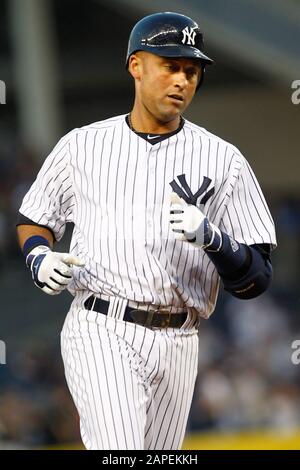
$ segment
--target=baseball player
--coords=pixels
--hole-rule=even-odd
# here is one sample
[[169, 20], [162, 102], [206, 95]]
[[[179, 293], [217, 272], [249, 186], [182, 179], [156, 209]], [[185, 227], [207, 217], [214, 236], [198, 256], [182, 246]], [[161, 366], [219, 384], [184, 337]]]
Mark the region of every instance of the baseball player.
[[[21, 205], [17, 229], [22, 250], [35, 284], [47, 294], [56, 295], [66, 288], [74, 297], [61, 334], [61, 346], [67, 382], [79, 414], [82, 440], [87, 449], [179, 449], [183, 441], [197, 374], [198, 334], [199, 319], [208, 318], [214, 310], [221, 278], [226, 290], [240, 299], [252, 299], [266, 290], [272, 277], [270, 253], [276, 244], [274, 224], [260, 187], [248, 163], [236, 147], [181, 117], [204, 80], [205, 67], [213, 62], [203, 51], [203, 35], [197, 23], [182, 14], [166, 12], [147, 16], [136, 24], [130, 35], [126, 63], [135, 85], [135, 101], [131, 112], [73, 130], [61, 139], [47, 158]], [[57, 253], [53, 245], [62, 238], [67, 222], [75, 223], [69, 253]]]

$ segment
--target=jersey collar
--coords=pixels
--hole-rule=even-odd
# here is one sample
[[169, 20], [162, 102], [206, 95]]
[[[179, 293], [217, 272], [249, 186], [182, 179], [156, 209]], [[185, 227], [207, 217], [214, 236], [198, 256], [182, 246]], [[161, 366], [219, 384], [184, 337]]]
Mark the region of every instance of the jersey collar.
[[178, 128], [174, 131], [167, 133], [159, 134], [136, 132], [130, 125], [129, 119], [129, 115], [126, 115], [125, 119], [128, 126], [134, 133], [148, 142], [153, 145], [163, 141], [163, 140], [167, 139], [181, 131], [184, 125], [185, 121], [183, 117], [181, 115], [180, 119], [180, 123]]

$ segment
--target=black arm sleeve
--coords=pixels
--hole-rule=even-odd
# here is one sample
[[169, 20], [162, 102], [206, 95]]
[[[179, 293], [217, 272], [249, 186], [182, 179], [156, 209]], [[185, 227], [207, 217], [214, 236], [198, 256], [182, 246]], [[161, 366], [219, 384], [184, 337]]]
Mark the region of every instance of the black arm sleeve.
[[[241, 299], [249, 299], [257, 297], [267, 290], [271, 282], [273, 273], [270, 255], [271, 248], [268, 244], [254, 245], [248, 246], [240, 243], [239, 246], [244, 252], [242, 258], [239, 254], [239, 264], [241, 259], [243, 262], [239, 265], [234, 263], [235, 251], [230, 254], [230, 250], [227, 249], [225, 254], [221, 252], [207, 252], [207, 254], [214, 263], [223, 282], [225, 290], [234, 296]], [[232, 269], [228, 269], [231, 264]]]
[[221, 276], [224, 286], [224, 288], [234, 296], [241, 299], [249, 299], [257, 297], [267, 290], [272, 280], [273, 272], [270, 256], [264, 254], [258, 245], [254, 245], [249, 247], [251, 254], [251, 263], [248, 270], [243, 276], [238, 279], [230, 279], [225, 276]]

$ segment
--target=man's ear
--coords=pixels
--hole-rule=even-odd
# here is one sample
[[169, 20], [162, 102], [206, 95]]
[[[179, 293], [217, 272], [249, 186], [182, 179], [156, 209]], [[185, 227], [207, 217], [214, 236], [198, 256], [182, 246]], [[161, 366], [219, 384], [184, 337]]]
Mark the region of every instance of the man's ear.
[[141, 76], [142, 62], [142, 61], [141, 57], [137, 54], [132, 54], [129, 59], [128, 68], [129, 73], [131, 74], [133, 78], [139, 80]]

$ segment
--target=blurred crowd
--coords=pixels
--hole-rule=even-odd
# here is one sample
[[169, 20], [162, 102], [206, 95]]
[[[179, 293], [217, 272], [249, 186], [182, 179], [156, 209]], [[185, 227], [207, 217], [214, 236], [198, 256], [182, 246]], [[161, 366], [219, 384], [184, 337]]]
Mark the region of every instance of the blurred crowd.
[[2, 134], [0, 137], [1, 142], [0, 155], [0, 266], [6, 258], [16, 254], [18, 248], [16, 242], [15, 228], [16, 218], [22, 199], [32, 183], [39, 167], [36, 157], [32, 151], [23, 147], [18, 141], [12, 144], [13, 140], [8, 140], [6, 146]]
[[[221, 292], [216, 311], [209, 320], [201, 322], [199, 338], [199, 373], [188, 427], [189, 431], [204, 430], [220, 430], [271, 427], [280, 432], [290, 432], [300, 425], [300, 365], [294, 365], [291, 360], [293, 340], [300, 339], [300, 319], [299, 312], [300, 300], [298, 282], [299, 277], [300, 231], [300, 200], [294, 197], [281, 195], [269, 201], [276, 224], [279, 246], [273, 257], [274, 279], [271, 289], [261, 297], [250, 301], [240, 301]], [[65, 383], [58, 341], [50, 344], [38, 343], [33, 331], [32, 340], [11, 352], [9, 363], [0, 366], [0, 448], [35, 447], [80, 442], [77, 414]], [[15, 148], [8, 147], [1, 150], [8, 153], [0, 161], [0, 271], [4, 269], [4, 262], [14, 257], [20, 256], [15, 234], [15, 221], [18, 208], [24, 195], [35, 177], [39, 166], [32, 153], [16, 144]]]
[[234, 429], [265, 428], [273, 428], [276, 433], [293, 432], [300, 424], [300, 365], [293, 364], [291, 358], [293, 351], [291, 345], [295, 339], [300, 339], [300, 320], [296, 321], [271, 295], [265, 294], [259, 298], [248, 301], [241, 301], [230, 297], [216, 315], [223, 316], [222, 320], [213, 317], [200, 328], [199, 343], [199, 370], [190, 425], [191, 429], [227, 431]]
[[24, 344], [22, 350], [18, 349], [19, 345], [15, 347], [15, 351], [11, 353], [7, 365], [1, 366], [0, 423], [0, 448], [39, 448], [47, 445], [75, 443], [80, 441], [79, 430], [76, 411], [66, 386], [59, 351], [59, 344], [41, 344], [34, 338], [30, 344]]

